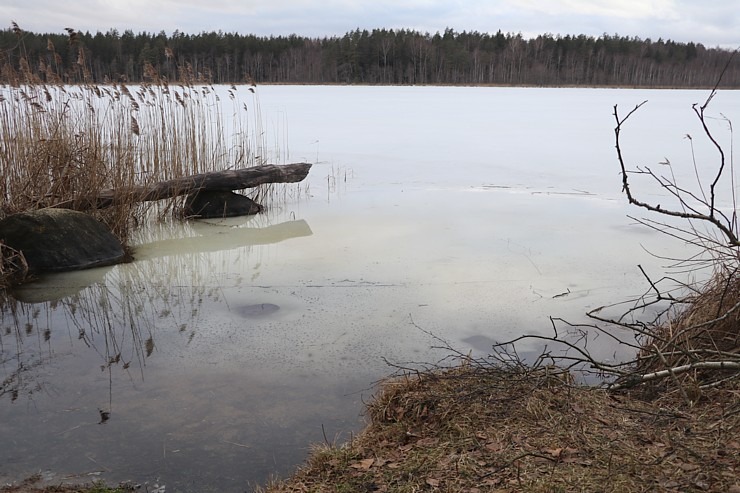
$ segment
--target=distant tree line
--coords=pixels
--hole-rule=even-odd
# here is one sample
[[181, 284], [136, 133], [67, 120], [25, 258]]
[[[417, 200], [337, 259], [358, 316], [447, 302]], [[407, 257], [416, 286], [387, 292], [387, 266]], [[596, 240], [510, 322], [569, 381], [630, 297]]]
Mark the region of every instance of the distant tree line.
[[[175, 82], [188, 78], [217, 83], [238, 83], [248, 81], [260, 83], [361, 84], [433, 84], [583, 86], [712, 87], [730, 59], [731, 51], [697, 44], [604, 34], [599, 37], [543, 34], [531, 39], [512, 33], [457, 32], [451, 29], [432, 34], [400, 29], [354, 30], [341, 37], [309, 38], [296, 35], [263, 37], [233, 33], [209, 32], [191, 35], [176, 31], [171, 34], [111, 30], [94, 34], [67, 29], [67, 34], [36, 34], [23, 31], [14, 23], [12, 28], [0, 31], [0, 60], [4, 67], [0, 76], [7, 82], [10, 73], [24, 73], [41, 81], [84, 82], [102, 83], [123, 81], [136, 83], [158, 78]], [[740, 60], [737, 56], [728, 66], [722, 81], [722, 87], [740, 87]]]

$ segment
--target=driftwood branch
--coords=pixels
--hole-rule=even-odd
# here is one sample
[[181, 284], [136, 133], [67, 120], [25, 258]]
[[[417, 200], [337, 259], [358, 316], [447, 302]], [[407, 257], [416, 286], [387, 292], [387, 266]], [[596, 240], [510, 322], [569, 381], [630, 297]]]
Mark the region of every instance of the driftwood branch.
[[644, 382], [660, 379], [688, 372], [688, 371], [701, 369], [724, 370], [732, 370], [736, 371], [740, 370], [740, 362], [734, 361], [701, 361], [679, 366], [641, 375], [635, 374], [624, 380], [609, 387], [611, 391], [625, 388], [629, 388]]
[[104, 190], [94, 196], [74, 199], [52, 204], [54, 207], [81, 210], [100, 209], [123, 203], [153, 201], [171, 198], [202, 190], [219, 191], [227, 191], [251, 188], [270, 183], [297, 183], [306, 178], [312, 165], [308, 163], [295, 163], [284, 165], [269, 165], [257, 166], [234, 170], [208, 172], [165, 181], [150, 185], [141, 185], [126, 189], [112, 189]]

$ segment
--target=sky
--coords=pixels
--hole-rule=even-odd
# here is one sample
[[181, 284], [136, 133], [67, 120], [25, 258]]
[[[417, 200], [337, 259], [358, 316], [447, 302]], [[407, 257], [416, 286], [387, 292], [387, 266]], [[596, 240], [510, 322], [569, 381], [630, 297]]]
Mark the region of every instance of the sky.
[[408, 29], [431, 33], [442, 32], [449, 27], [459, 32], [466, 31], [520, 33], [527, 39], [547, 32], [554, 35], [581, 34], [597, 37], [603, 34], [701, 43], [708, 47], [740, 48], [740, 6], [737, 0], [71, 0], [65, 3], [54, 0], [0, 0], [0, 19], [8, 28], [14, 20], [22, 29], [38, 33], [62, 33], [68, 27], [84, 32], [106, 32], [111, 29], [156, 33], [163, 31], [170, 36], [175, 30], [188, 34], [217, 31], [264, 36], [295, 34], [318, 38], [344, 35], [348, 31], [379, 28]]

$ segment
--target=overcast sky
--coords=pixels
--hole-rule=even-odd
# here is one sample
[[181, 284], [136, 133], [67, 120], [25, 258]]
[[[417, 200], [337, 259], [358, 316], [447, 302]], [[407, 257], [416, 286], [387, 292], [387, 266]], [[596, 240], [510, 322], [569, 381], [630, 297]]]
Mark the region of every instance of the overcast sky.
[[65, 27], [94, 33], [111, 29], [171, 33], [177, 30], [190, 34], [211, 31], [237, 32], [242, 34], [277, 35], [297, 34], [312, 37], [341, 35], [355, 29], [404, 28], [433, 33], [449, 27], [457, 31], [502, 32], [520, 33], [528, 38], [544, 33], [561, 34], [584, 34], [597, 37], [603, 33], [701, 43], [708, 47], [740, 48], [740, 0], [71, 0], [63, 3], [58, 0], [0, 0], [0, 17], [8, 28], [14, 20], [26, 31], [63, 33]]

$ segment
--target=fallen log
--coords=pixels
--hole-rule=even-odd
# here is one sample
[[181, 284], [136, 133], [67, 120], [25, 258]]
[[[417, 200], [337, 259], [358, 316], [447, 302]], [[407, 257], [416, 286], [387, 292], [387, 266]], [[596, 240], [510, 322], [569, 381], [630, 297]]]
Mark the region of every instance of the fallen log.
[[295, 163], [284, 165], [263, 165], [234, 170], [208, 172], [160, 182], [155, 184], [137, 186], [126, 189], [106, 189], [94, 196], [88, 197], [80, 197], [52, 204], [53, 207], [80, 210], [86, 210], [106, 208], [117, 204], [134, 202], [155, 201], [179, 196], [202, 190], [217, 191], [229, 191], [255, 187], [270, 183], [297, 183], [306, 178], [312, 165], [311, 163]]

